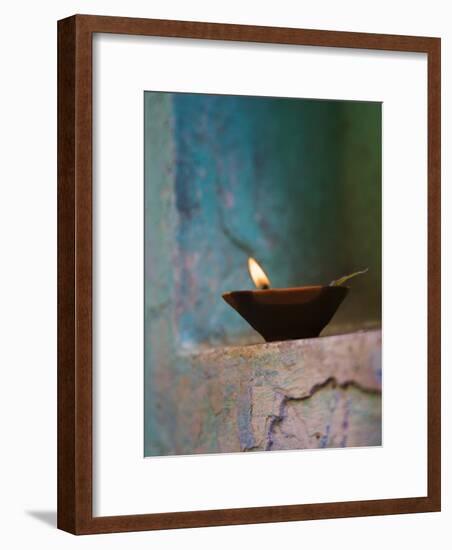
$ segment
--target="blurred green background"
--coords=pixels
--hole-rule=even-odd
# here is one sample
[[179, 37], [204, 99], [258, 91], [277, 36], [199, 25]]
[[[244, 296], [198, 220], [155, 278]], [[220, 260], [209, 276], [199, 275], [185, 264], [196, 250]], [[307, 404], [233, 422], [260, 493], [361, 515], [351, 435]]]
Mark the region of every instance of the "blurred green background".
[[382, 109], [380, 103], [152, 92], [145, 92], [145, 262], [146, 332], [152, 331], [152, 325], [163, 326], [177, 349], [195, 349], [200, 347], [258, 342], [263, 340], [220, 298], [224, 291], [254, 288], [247, 271], [247, 257], [253, 255], [262, 265], [275, 288], [329, 282], [345, 274], [368, 267], [370, 272], [350, 282], [350, 293], [323, 334], [329, 334], [379, 326], [381, 321], [381, 141]]

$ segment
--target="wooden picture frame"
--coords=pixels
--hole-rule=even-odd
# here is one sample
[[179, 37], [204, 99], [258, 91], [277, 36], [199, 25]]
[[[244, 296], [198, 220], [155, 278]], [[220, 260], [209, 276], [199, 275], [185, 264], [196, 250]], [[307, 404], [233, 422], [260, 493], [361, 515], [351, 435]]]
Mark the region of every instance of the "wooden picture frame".
[[[439, 511], [441, 502], [440, 381], [440, 39], [436, 38], [281, 28], [175, 21], [78, 15], [58, 21], [58, 527], [73, 534], [85, 534], [271, 522]], [[94, 33], [102, 33], [252, 42], [427, 53], [428, 59], [428, 493], [426, 497], [228, 509], [104, 517], [93, 517], [93, 509], [92, 356], [92, 179], [93, 175], [92, 160], [92, 38]]]

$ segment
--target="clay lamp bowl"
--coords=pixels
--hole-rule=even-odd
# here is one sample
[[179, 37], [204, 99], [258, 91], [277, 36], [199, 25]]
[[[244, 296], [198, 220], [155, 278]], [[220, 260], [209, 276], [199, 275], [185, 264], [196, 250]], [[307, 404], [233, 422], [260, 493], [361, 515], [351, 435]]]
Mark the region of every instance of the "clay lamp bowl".
[[234, 291], [223, 294], [223, 299], [234, 309], [268, 342], [317, 337], [330, 321], [349, 291], [348, 287], [340, 286], [344, 282], [361, 271], [334, 281], [327, 286], [319, 285], [274, 289], [269, 288], [269, 280], [257, 262], [250, 257], [248, 264], [251, 277], [258, 289]]

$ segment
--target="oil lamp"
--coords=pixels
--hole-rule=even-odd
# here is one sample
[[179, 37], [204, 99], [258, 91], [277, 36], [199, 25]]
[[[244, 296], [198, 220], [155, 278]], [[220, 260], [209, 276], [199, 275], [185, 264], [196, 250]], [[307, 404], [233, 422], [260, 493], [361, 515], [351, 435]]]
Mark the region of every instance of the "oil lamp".
[[254, 258], [248, 258], [249, 275], [258, 290], [242, 290], [223, 293], [223, 299], [243, 317], [267, 342], [317, 337], [329, 322], [348, 293], [348, 287], [342, 286], [347, 280], [366, 271], [359, 271], [343, 277], [326, 285], [317, 285], [288, 288], [271, 288], [270, 281], [262, 268]]

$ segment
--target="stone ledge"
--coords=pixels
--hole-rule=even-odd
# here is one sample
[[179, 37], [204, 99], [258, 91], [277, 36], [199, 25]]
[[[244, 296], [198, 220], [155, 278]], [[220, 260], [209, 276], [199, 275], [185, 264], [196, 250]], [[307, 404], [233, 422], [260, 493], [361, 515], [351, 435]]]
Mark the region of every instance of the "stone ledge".
[[181, 357], [181, 367], [172, 387], [175, 406], [170, 439], [164, 454], [185, 454], [380, 445], [381, 441], [381, 331], [376, 330], [320, 338], [216, 349]]

